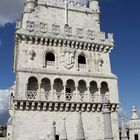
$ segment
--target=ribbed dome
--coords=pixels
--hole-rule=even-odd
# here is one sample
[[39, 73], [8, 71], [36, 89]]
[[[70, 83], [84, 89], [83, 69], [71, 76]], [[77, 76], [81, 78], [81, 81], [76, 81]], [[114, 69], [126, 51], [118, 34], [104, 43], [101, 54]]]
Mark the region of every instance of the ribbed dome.
[[130, 121], [129, 122], [129, 129], [135, 129], [140, 128], [140, 119], [137, 113], [136, 107], [134, 106], [133, 105], [132, 112], [132, 116]]

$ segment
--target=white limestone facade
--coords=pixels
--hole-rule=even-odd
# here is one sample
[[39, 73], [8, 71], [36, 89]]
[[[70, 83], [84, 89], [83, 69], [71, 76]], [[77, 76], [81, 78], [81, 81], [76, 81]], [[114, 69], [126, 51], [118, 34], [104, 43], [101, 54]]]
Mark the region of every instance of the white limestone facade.
[[[119, 140], [118, 117], [117, 113], [119, 105], [117, 78], [111, 71], [110, 57], [110, 53], [114, 46], [113, 33], [106, 34], [100, 30], [100, 13], [99, 0], [93, 0], [89, 1], [89, 6], [70, 1], [44, 0], [26, 0], [25, 7], [21, 20], [17, 22], [16, 28], [15, 39], [14, 64], [14, 70], [16, 74], [16, 78], [15, 93], [12, 94], [9, 110], [11, 117], [8, 122], [8, 130], [7, 137], [11, 140], [91, 140]], [[80, 113], [80, 122], [79, 119], [79, 111]], [[79, 133], [82, 135], [80, 139]]]

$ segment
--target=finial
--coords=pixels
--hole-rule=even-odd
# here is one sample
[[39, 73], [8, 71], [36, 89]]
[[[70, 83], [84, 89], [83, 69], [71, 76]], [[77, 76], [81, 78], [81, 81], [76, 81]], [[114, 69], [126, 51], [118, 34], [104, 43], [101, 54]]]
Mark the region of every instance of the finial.
[[121, 134], [121, 140], [128, 140], [127, 134], [125, 120], [125, 118], [126, 117], [122, 116], [122, 121]]
[[81, 113], [82, 115], [82, 113], [80, 110], [79, 115], [79, 119], [78, 117], [79, 121], [78, 119], [77, 131], [76, 140], [85, 140], [84, 130], [83, 125]]
[[132, 109], [132, 115], [131, 119], [139, 119], [139, 117], [137, 113], [137, 110], [135, 106], [133, 106]]
[[63, 127], [62, 131], [60, 135], [60, 140], [67, 140], [67, 134], [65, 121], [66, 119], [64, 116], [63, 121]]

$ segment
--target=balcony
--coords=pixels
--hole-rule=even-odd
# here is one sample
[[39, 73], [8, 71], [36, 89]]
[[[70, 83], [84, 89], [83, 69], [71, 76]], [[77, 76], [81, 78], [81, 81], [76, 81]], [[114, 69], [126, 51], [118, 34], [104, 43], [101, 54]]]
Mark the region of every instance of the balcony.
[[[52, 92], [41, 92], [29, 90], [25, 93], [27, 94], [25, 95], [27, 100], [41, 101], [60, 102], [86, 102], [90, 103], [95, 102], [101, 102], [103, 97], [104, 96], [102, 96], [95, 94], [89, 93], [91, 94], [85, 93], [68, 93], [56, 92], [50, 93]], [[107, 99], [108, 98], [109, 100], [109, 96], [105, 95]]]
[[81, 69], [86, 69], [86, 64], [78, 64], [78, 68]]

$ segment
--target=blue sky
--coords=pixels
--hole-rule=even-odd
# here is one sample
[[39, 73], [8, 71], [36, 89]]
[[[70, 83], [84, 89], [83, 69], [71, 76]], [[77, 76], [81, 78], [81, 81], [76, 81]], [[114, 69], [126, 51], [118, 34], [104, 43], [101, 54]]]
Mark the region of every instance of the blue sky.
[[[115, 43], [115, 47], [111, 54], [112, 72], [119, 77], [118, 84], [119, 82], [119, 89], [120, 101], [124, 111], [129, 114], [128, 112], [131, 109], [132, 105], [136, 105], [139, 110], [140, 106], [140, 60], [140, 47], [139, 43], [140, 39], [140, 7], [139, 9], [140, 1], [138, 0], [101, 0], [101, 29], [107, 33], [112, 32], [114, 33]], [[7, 12], [0, 11], [0, 89], [8, 89], [13, 83], [15, 79], [15, 75], [12, 71], [13, 59], [14, 35], [15, 27], [14, 20], [19, 16], [17, 11], [16, 7], [20, 7], [18, 10], [22, 9], [22, 4], [18, 4], [13, 8], [16, 11], [11, 14], [5, 13]], [[19, 0], [14, 0], [16, 4]], [[9, 2], [9, 0], [4, 0], [7, 1]]]

